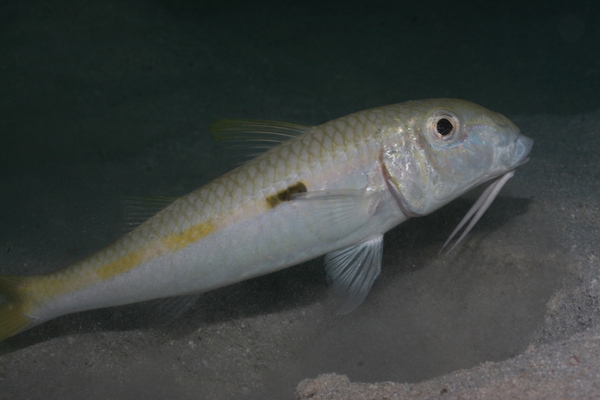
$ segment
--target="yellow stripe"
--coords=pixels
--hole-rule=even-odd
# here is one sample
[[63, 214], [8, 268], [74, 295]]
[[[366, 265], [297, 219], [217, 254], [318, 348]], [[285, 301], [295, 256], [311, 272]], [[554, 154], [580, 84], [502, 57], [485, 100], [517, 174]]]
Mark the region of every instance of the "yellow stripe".
[[[96, 271], [96, 275], [102, 280], [106, 280], [132, 269], [143, 262], [163, 253], [160, 249], [156, 242], [152, 242], [147, 245], [137, 250], [131, 252], [116, 260], [101, 266]], [[182, 249], [208, 235], [212, 231], [214, 227], [212, 223], [208, 222], [195, 225], [181, 232], [171, 234], [160, 239], [160, 241], [166, 250], [173, 252]]]
[[101, 280], [106, 280], [123, 273], [133, 268], [150, 257], [147, 257], [148, 250], [144, 246], [139, 250], [131, 252], [116, 260], [107, 264], [100, 266], [96, 271], [96, 276]]
[[213, 224], [209, 222], [210, 223], [204, 223], [193, 226], [184, 231], [180, 233], [175, 233], [168, 236], [162, 239], [162, 243], [171, 251], [176, 251], [185, 247], [192, 243], [193, 243], [208, 235], [214, 228]]
[[136, 267], [142, 263], [167, 252], [175, 252], [209, 235], [214, 229], [214, 224], [210, 221], [192, 226], [181, 232], [173, 233], [157, 239], [127, 253], [123, 256], [104, 264], [97, 266], [82, 267], [87, 261], [96, 264], [92, 258], [76, 264], [69, 268], [63, 269], [50, 274], [33, 277], [27, 283], [27, 290], [35, 294], [38, 299], [48, 299], [65, 293], [79, 290], [89, 285], [110, 279], [126, 272]]

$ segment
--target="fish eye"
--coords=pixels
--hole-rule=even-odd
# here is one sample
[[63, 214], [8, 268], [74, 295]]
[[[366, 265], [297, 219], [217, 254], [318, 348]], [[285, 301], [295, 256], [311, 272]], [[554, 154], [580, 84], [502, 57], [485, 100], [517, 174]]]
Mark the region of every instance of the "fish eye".
[[450, 121], [446, 118], [441, 118], [437, 121], [436, 125], [436, 129], [437, 133], [443, 137], [450, 135], [454, 129], [454, 126], [451, 121]]
[[445, 141], [450, 140], [455, 137], [460, 125], [457, 117], [453, 114], [446, 111], [442, 111], [434, 114], [430, 120], [430, 130], [434, 135], [437, 138]]

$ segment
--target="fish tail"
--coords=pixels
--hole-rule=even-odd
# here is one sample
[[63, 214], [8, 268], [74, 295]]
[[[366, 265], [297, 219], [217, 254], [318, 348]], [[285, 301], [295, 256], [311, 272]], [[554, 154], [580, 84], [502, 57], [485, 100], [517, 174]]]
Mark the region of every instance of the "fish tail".
[[36, 319], [28, 316], [25, 311], [29, 302], [25, 289], [26, 283], [31, 277], [17, 276], [6, 276], [0, 275], [0, 296], [3, 300], [0, 304], [0, 341], [5, 339], [29, 328], [37, 324]]

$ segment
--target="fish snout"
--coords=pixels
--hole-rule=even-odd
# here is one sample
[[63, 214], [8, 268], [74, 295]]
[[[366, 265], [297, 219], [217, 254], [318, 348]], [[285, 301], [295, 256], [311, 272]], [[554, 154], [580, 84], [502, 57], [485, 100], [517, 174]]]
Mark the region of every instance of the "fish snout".
[[525, 164], [529, 160], [528, 156], [533, 146], [534, 140], [523, 135], [519, 135], [515, 142], [514, 159], [515, 167]]

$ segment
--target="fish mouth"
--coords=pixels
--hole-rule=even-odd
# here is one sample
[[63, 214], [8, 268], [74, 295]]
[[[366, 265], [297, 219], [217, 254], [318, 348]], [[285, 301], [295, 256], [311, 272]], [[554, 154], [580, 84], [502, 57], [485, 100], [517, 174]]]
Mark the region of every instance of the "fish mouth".
[[530, 158], [528, 157], [534, 142], [534, 140], [523, 135], [519, 135], [515, 141], [514, 164], [512, 168], [501, 175], [495, 178], [492, 182], [484, 191], [449, 237], [440, 250], [440, 254], [452, 240], [455, 235], [460, 231], [468, 221], [468, 224], [454, 244], [450, 248], [447, 253], [453, 250], [469, 232], [489, 207], [507, 181], [515, 174], [515, 168], [528, 162]]
[[528, 162], [530, 158], [528, 156], [533, 146], [534, 140], [523, 135], [519, 135], [515, 142], [515, 150], [514, 157], [515, 163], [513, 168], [516, 168]]

